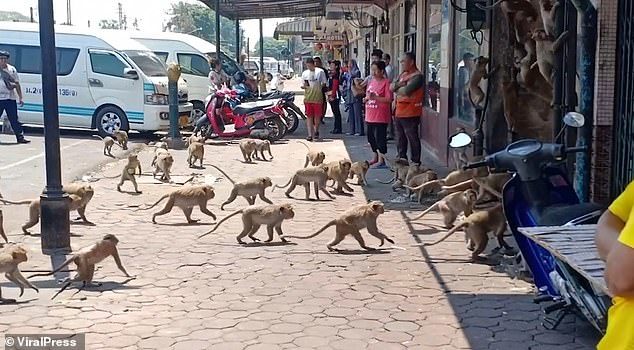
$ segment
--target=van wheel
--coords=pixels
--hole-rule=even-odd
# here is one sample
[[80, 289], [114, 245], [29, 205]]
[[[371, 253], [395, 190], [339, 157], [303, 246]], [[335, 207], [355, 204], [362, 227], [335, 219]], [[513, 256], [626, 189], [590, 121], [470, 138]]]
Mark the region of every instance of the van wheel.
[[103, 137], [112, 135], [115, 131], [122, 130], [127, 131], [129, 130], [129, 126], [127, 118], [122, 110], [116, 107], [112, 106], [108, 106], [100, 110], [96, 116], [95, 124], [100, 135]]

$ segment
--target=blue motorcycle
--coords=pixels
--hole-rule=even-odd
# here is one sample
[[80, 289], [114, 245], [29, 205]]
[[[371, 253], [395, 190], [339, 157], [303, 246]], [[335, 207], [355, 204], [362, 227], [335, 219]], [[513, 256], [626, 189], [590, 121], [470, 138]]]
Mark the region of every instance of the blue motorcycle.
[[[586, 151], [586, 146], [568, 148], [560, 144], [544, 143], [534, 139], [523, 139], [508, 145], [506, 149], [487, 156], [481, 161], [468, 164], [463, 168], [472, 169], [487, 166], [498, 171], [509, 171], [515, 174], [504, 187], [502, 195], [503, 209], [512, 234], [516, 241], [523, 261], [530, 271], [538, 292], [536, 303], [550, 302], [543, 310], [548, 315], [557, 311], [553, 316], [547, 316], [543, 324], [546, 328], [553, 329], [557, 327], [567, 313], [579, 311], [600, 331], [605, 331], [607, 308], [605, 297], [598, 295], [581, 276], [542, 247], [532, 241], [517, 230], [521, 227], [552, 226], [587, 224], [596, 224], [605, 208], [597, 204], [580, 202], [561, 164], [568, 155]], [[472, 141], [468, 134], [461, 132], [450, 137], [450, 147], [457, 148], [468, 146]], [[569, 127], [581, 127], [584, 123], [584, 116], [574, 111], [565, 115], [564, 122]]]

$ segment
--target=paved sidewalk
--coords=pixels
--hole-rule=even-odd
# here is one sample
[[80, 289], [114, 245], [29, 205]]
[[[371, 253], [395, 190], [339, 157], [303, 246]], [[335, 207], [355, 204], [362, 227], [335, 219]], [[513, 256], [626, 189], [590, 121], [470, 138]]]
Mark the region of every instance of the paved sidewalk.
[[[210, 228], [213, 220], [195, 209], [193, 217], [203, 220], [201, 225], [185, 225], [184, 215], [177, 209], [151, 224], [151, 211], [134, 211], [130, 206], [153, 202], [175, 186], [141, 184], [142, 196], [116, 192], [116, 179], [103, 179], [92, 184], [97, 192], [86, 213], [96, 226], [72, 225], [73, 247], [78, 248], [92, 243], [108, 232], [119, 237], [123, 264], [137, 279], [127, 282], [110, 258], [101, 264], [94, 278], [105, 285], [75, 294], [74, 290], [66, 291], [53, 301], [49, 300], [58, 287], [52, 280], [36, 279], [39, 295], [28, 289], [17, 305], [1, 305], [0, 333], [85, 332], [89, 349], [346, 349], [592, 349], [599, 338], [589, 325], [570, 316], [556, 331], [547, 331], [540, 324], [541, 311], [532, 302], [532, 285], [512, 278], [490, 266], [467, 263], [468, 253], [461, 233], [441, 244], [427, 249], [417, 244], [439, 238], [444, 232], [438, 215], [432, 214], [423, 222], [408, 226], [403, 218], [420, 211], [416, 203], [394, 204], [387, 199], [395, 196], [389, 186], [376, 183], [375, 178], [387, 179], [391, 174], [386, 170], [370, 170], [370, 188], [355, 187], [353, 196], [339, 196], [333, 201], [311, 202], [285, 199], [283, 190], [266, 193], [276, 203], [290, 201], [295, 206], [296, 218], [283, 226], [286, 234], [308, 235], [346, 208], [373, 199], [384, 200], [388, 211], [379, 218], [379, 226], [397, 242], [375, 253], [361, 251], [354, 239], [348, 238], [338, 247], [347, 250], [341, 253], [328, 252], [325, 246], [334, 234], [333, 228], [311, 240], [293, 240], [292, 244], [280, 244], [278, 238], [271, 244], [238, 245], [234, 239], [241, 227], [241, 219], [233, 218], [217, 231], [200, 240], [195, 238]], [[220, 166], [237, 181], [258, 175], [271, 176], [274, 183], [285, 183], [294, 170], [302, 166], [306, 149], [295, 140], [273, 145], [274, 161], [242, 164], [238, 145], [206, 145], [205, 162]], [[356, 160], [369, 156], [364, 137], [348, 137], [314, 143], [314, 147], [325, 150], [328, 161], [346, 157]], [[9, 237], [30, 247], [30, 260], [20, 266], [24, 270], [49, 268], [48, 258], [40, 254], [38, 237], [24, 237], [14, 230]], [[231, 185], [225, 178], [215, 183], [216, 194], [210, 209], [220, 218], [247, 204], [241, 197], [220, 212], [219, 204], [227, 198]], [[174, 173], [180, 175], [196, 173], [222, 177], [214, 168], [200, 170], [187, 168], [185, 151], [172, 151], [176, 161]], [[97, 177], [118, 175], [122, 161], [97, 171]], [[3, 297], [17, 297], [18, 289], [3, 279]], [[144, 172], [148, 172], [152, 149], [148, 147], [140, 153]], [[378, 241], [365, 233], [367, 244], [377, 247]], [[301, 199], [304, 190], [297, 189], [294, 196]], [[257, 235], [260, 239], [266, 235], [263, 227]], [[205, 177], [197, 176], [193, 181], [203, 181]], [[128, 182], [123, 190], [133, 190]], [[301, 127], [295, 135], [304, 135]]]

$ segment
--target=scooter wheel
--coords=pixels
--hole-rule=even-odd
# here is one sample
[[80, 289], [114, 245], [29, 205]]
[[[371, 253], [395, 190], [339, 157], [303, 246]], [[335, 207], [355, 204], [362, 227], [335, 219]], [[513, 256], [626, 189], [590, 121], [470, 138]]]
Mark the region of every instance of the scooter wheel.
[[287, 108], [285, 109], [286, 113], [286, 119], [288, 127], [288, 129], [287, 133], [293, 133], [298, 128], [299, 124], [299, 118], [296, 112], [291, 108]]
[[288, 129], [287, 128], [282, 120], [278, 118], [273, 118], [266, 120], [265, 125], [266, 129], [272, 131], [271, 135], [268, 139], [272, 142], [278, 141], [286, 135]]

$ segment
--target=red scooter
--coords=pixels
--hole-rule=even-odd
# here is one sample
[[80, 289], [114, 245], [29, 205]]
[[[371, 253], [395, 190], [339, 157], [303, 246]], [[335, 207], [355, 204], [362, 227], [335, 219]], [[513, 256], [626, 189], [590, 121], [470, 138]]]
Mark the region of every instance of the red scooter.
[[240, 103], [236, 92], [228, 89], [222, 89], [209, 96], [206, 105], [206, 115], [201, 117], [196, 123], [194, 134], [201, 134], [206, 138], [235, 138], [248, 137], [271, 140], [271, 142], [279, 140], [289, 131], [284, 119], [283, 100], [271, 100], [247, 103]]

